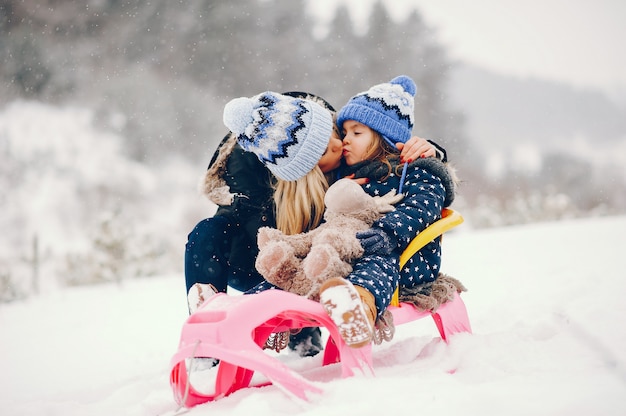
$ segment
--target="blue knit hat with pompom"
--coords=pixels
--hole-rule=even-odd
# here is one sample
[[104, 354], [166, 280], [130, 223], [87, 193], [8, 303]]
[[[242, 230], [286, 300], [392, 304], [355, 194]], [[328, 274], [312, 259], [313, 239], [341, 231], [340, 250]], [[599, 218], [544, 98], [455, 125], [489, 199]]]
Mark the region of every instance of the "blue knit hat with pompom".
[[294, 181], [304, 176], [315, 167], [326, 150], [332, 133], [332, 118], [329, 110], [312, 101], [283, 95], [275, 92], [268, 91], [249, 98], [242, 97], [231, 100], [224, 108], [223, 121], [227, 128], [237, 136], [238, 143], [246, 150], [255, 153], [259, 159], [278, 178], [289, 181]]
[[363, 124], [382, 135], [389, 144], [395, 148], [395, 144], [399, 142], [404, 143], [411, 137], [414, 120], [414, 98], [417, 89], [413, 80], [409, 76], [401, 75], [386, 83], [375, 85], [367, 91], [358, 94], [351, 98], [345, 106], [339, 110], [336, 123], [340, 130], [343, 128], [343, 123], [348, 120], [353, 120]]

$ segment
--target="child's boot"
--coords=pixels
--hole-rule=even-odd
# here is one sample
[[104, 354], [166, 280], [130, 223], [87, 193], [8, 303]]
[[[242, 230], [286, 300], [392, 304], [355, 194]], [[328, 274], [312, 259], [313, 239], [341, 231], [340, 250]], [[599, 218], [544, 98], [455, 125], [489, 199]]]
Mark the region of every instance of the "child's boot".
[[363, 347], [371, 342], [376, 314], [376, 309], [374, 297], [370, 292], [361, 287], [352, 285], [350, 281], [340, 278], [334, 278], [326, 281], [320, 288], [320, 301], [326, 311], [336, 325], [344, 341], [349, 346], [355, 348]]

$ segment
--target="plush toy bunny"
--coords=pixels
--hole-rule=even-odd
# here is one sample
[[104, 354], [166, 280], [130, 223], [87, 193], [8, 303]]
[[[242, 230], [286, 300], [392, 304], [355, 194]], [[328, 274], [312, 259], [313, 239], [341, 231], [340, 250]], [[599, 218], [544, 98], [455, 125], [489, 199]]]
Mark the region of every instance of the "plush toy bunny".
[[315, 229], [308, 232], [294, 235], [286, 235], [276, 229], [265, 227], [259, 229], [258, 238], [259, 253], [256, 262], [256, 268], [267, 281], [285, 290], [317, 300], [319, 296], [319, 288], [324, 281], [332, 277], [346, 277], [352, 270], [352, 261], [363, 255], [363, 249], [356, 233], [370, 228], [374, 222], [383, 214], [394, 210], [393, 205], [403, 198], [402, 194], [396, 195], [395, 190], [381, 197], [371, 197], [354, 180], [342, 179], [332, 185], [327, 191], [325, 198], [326, 210], [324, 216], [325, 222]]

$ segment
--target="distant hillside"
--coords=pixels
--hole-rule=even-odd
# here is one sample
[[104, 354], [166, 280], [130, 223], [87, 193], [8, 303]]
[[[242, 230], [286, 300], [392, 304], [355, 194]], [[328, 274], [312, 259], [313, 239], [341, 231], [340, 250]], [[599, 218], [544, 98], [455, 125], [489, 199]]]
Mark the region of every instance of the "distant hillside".
[[520, 143], [539, 144], [544, 149], [552, 149], [566, 144], [573, 139], [585, 140], [603, 147], [608, 147], [626, 140], [626, 110], [623, 99], [620, 105], [599, 90], [581, 89], [564, 84], [530, 78], [524, 79], [505, 76], [474, 67], [463, 65], [451, 72], [450, 93], [452, 100], [466, 117], [468, 136], [479, 146], [489, 146], [494, 149], [505, 151]]

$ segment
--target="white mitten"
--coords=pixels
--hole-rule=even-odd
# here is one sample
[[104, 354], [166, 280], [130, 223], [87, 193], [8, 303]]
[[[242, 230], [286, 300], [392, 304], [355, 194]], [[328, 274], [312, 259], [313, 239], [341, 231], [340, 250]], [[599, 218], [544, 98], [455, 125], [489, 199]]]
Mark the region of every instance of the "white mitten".
[[387, 213], [395, 210], [394, 205], [402, 200], [404, 196], [403, 194], [396, 194], [396, 190], [394, 189], [382, 196], [374, 196], [373, 198], [378, 208], [379, 213]]

